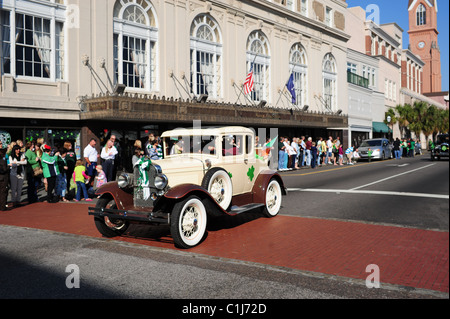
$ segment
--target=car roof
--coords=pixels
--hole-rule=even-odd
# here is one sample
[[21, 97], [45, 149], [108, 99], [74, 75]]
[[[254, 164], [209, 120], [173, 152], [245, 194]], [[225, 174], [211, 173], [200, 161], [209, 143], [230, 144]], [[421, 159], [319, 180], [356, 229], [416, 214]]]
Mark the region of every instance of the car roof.
[[236, 126], [229, 126], [225, 127], [204, 127], [197, 129], [198, 128], [191, 129], [193, 128], [183, 128], [167, 131], [162, 134], [161, 137], [187, 136], [204, 136], [202, 135], [209, 136], [227, 135], [244, 134], [254, 134], [254, 131], [248, 128]]
[[375, 138], [371, 139], [367, 139], [363, 141], [369, 141], [384, 140], [388, 140], [385, 138]]

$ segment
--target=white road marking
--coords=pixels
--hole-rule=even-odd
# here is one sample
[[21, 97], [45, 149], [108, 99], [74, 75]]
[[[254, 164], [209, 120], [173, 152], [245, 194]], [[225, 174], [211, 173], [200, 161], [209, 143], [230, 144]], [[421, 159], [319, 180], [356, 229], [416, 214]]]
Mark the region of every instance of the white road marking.
[[310, 189], [292, 188], [287, 190], [290, 192], [315, 192], [324, 193], [347, 194], [355, 194], [378, 195], [398, 196], [415, 197], [432, 198], [439, 199], [449, 199], [450, 197], [449, 195], [428, 194], [422, 193], [395, 192], [391, 191], [385, 191], [353, 190], [331, 189]]
[[396, 178], [400, 176], [404, 175], [421, 170], [435, 165], [437, 164], [431, 164], [423, 167], [422, 167], [409, 171], [399, 174], [383, 179], [355, 188], [351, 189], [352, 190], [358, 190], [376, 184], [392, 179]]

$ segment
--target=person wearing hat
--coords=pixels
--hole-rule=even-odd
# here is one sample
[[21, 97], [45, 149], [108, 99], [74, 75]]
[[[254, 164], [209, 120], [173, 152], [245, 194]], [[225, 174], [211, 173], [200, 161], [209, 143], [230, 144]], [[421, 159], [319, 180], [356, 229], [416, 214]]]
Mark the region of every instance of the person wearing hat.
[[57, 159], [60, 154], [58, 151], [54, 156], [50, 156], [51, 147], [47, 145], [43, 145], [43, 153], [41, 161], [42, 165], [44, 178], [47, 178], [48, 187], [47, 188], [47, 201], [50, 203], [54, 203], [58, 202], [58, 197], [53, 194], [56, 184], [56, 177], [60, 174], [59, 169], [57, 163]]
[[3, 145], [3, 143], [1, 139], [0, 142], [0, 211], [6, 211], [7, 207], [8, 186], [9, 178], [9, 168], [7, 162], [6, 152], [6, 148]]

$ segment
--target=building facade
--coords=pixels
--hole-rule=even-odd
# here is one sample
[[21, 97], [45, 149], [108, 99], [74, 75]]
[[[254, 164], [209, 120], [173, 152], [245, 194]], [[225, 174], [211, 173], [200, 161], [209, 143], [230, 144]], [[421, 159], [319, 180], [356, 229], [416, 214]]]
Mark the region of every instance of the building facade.
[[[80, 150], [90, 137], [113, 133], [123, 140], [141, 139], [152, 130], [157, 134], [166, 129], [189, 124], [193, 118], [211, 124], [237, 124], [280, 128], [291, 134], [303, 132], [309, 135], [345, 134], [347, 126], [347, 75], [346, 68], [348, 35], [345, 30], [347, 4], [343, 0], [299, 1], [179, 0], [3, 0], [0, 8], [1, 46], [0, 126], [19, 138], [29, 139], [41, 135], [50, 143], [71, 138]], [[249, 95], [242, 94], [242, 86], [251, 69], [254, 76], [254, 89]], [[290, 74], [294, 75], [296, 101], [285, 89]], [[255, 121], [258, 116], [264, 120]]]
[[423, 72], [423, 84], [422, 93], [432, 93], [441, 91], [441, 60], [438, 40], [437, 13], [438, 13], [437, 0], [410, 0], [408, 4], [409, 24], [409, 28], [408, 32], [410, 41], [410, 49], [415, 55], [419, 56], [424, 63]]

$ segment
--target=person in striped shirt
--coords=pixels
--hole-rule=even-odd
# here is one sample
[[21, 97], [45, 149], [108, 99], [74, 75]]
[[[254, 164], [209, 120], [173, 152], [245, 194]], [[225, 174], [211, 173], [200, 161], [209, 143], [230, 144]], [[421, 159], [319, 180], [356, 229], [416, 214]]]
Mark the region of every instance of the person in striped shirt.
[[352, 146], [348, 148], [345, 153], [347, 158], [347, 165], [354, 165], [352, 161], [354, 151], [354, 147]]

